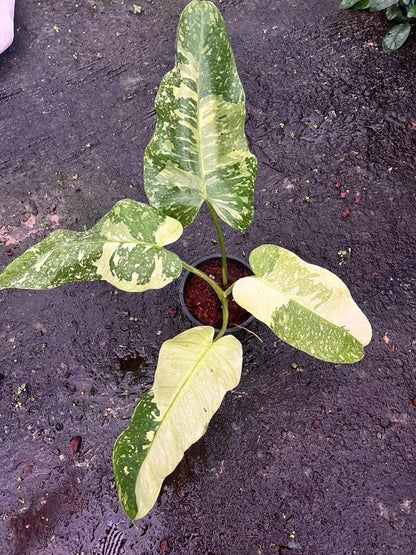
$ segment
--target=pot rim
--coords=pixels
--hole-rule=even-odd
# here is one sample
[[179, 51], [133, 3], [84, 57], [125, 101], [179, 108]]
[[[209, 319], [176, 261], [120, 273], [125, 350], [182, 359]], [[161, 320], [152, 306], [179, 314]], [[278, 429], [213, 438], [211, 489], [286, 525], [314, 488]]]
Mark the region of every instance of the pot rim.
[[[194, 316], [191, 313], [186, 305], [184, 298], [184, 290], [187, 282], [194, 274], [187, 270], [180, 281], [179, 289], [181, 306], [184, 313], [194, 326], [202, 326], [207, 325], [202, 323]], [[241, 325], [229, 327], [226, 330], [225, 334], [235, 334], [247, 326], [254, 320], [254, 316], [250, 314], [250, 315]], [[194, 264], [194, 267], [198, 268], [198, 266], [210, 260], [222, 259], [220, 255], [209, 255], [197, 260]], [[253, 272], [248, 262], [235, 256], [229, 255], [231, 256], [227, 256], [227, 260], [239, 263], [244, 266], [251, 272]], [[220, 328], [214, 328], [217, 335], [220, 331]]]

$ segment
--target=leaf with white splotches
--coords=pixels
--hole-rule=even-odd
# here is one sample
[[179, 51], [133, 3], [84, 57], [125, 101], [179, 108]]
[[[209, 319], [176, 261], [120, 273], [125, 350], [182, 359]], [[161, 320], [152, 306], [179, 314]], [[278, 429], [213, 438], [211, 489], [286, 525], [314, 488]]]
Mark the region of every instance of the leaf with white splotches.
[[403, 24], [398, 24], [391, 28], [384, 38], [382, 44], [383, 51], [387, 53], [391, 53], [401, 47], [407, 39], [411, 30], [411, 26], [408, 22]]
[[305, 262], [292, 252], [274, 245], [264, 245], [255, 249], [250, 256], [250, 264], [255, 275], [243, 278], [236, 282], [233, 289], [233, 296], [237, 303], [271, 328], [278, 337], [293, 346], [319, 359], [339, 363], [351, 363], [360, 360], [364, 356], [363, 346], [367, 345], [371, 338], [371, 327], [367, 319], [353, 300], [346, 286], [337, 276], [325, 269]]
[[121, 290], [132, 292], [139, 292], [163, 287], [179, 276], [183, 267], [178, 256], [162, 247], [177, 240], [182, 234], [182, 225], [178, 221], [163, 214], [150, 206], [130, 200], [122, 200], [92, 228], [84, 232], [58, 230], [52, 233], [43, 241], [29, 249], [7, 267], [0, 276], [0, 289], [10, 288], [27, 289], [49, 289], [73, 282], [84, 281], [105, 280]]
[[223, 19], [215, 5], [210, 2], [195, 0], [185, 8], [180, 21], [177, 35], [176, 66], [163, 79], [156, 98], [157, 125], [155, 133], [145, 152], [144, 163], [144, 177], [145, 189], [150, 203], [181, 222], [186, 227], [193, 222], [202, 204], [206, 201], [211, 204], [220, 218], [230, 226], [241, 231], [247, 229], [252, 222], [254, 211], [254, 188], [257, 171], [257, 159], [249, 152], [244, 131], [245, 119], [245, 95], [240, 81]]
[[242, 345], [236, 338], [230, 335], [213, 342], [214, 328], [205, 326], [191, 329], [164, 343], [160, 351], [153, 388], [144, 395], [135, 409], [130, 426], [124, 431], [115, 444], [113, 458], [116, 483], [121, 503], [127, 515], [133, 520], [141, 518], [149, 512], [156, 501], [164, 480], [176, 467], [181, 460], [185, 451], [205, 433], [209, 422], [219, 407], [226, 392], [237, 386], [241, 377], [242, 359]]

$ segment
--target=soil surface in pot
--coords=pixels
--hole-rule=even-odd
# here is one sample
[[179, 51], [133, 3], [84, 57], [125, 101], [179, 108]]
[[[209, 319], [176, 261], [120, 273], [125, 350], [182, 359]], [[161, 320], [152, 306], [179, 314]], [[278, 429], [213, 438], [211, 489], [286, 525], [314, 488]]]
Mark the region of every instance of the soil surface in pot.
[[[220, 300], [210, 285], [200, 277], [193, 275], [187, 282], [184, 289], [184, 299], [187, 307], [191, 314], [203, 324], [212, 326], [216, 328], [221, 328], [222, 324], [222, 309]], [[202, 271], [214, 279], [217, 284], [225, 290], [240, 278], [245, 277], [251, 274], [250, 270], [242, 264], [236, 261], [227, 260], [228, 278], [228, 283], [225, 288], [222, 284], [222, 264], [220, 259], [213, 259], [198, 265], [198, 269]], [[236, 303], [231, 294], [229, 298], [229, 323], [228, 328], [243, 324], [251, 315]]]

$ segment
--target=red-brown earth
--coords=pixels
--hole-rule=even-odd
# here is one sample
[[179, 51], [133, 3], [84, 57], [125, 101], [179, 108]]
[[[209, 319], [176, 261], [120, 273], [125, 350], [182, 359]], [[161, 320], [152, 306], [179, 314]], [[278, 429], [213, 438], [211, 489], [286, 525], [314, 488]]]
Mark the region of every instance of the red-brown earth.
[[[191, 315], [195, 318], [202, 324], [212, 326], [217, 329], [220, 329], [223, 323], [223, 318], [221, 301], [209, 283], [197, 275], [190, 275], [190, 277], [186, 280], [183, 293], [185, 304]], [[227, 260], [227, 266], [228, 280], [226, 286], [223, 285], [222, 272], [222, 264], [221, 259], [209, 260], [197, 265], [196, 267], [210, 277], [224, 290], [225, 290], [239, 279], [247, 276], [251, 274], [248, 268], [243, 264], [236, 261]], [[233, 298], [232, 293], [228, 297], [228, 309], [229, 313], [228, 328], [240, 326], [250, 317], [250, 314], [238, 305]]]

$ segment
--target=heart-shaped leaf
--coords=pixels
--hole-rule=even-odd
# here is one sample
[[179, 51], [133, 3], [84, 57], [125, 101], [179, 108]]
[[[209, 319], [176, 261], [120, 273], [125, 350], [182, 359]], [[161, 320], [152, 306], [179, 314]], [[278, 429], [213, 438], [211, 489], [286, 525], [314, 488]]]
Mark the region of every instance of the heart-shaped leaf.
[[264, 245], [255, 249], [250, 256], [250, 265], [255, 275], [240, 279], [234, 285], [233, 296], [237, 303], [267, 325], [283, 340], [293, 346], [319, 359], [339, 363], [351, 363], [360, 360], [364, 354], [363, 347], [371, 340], [371, 327], [367, 319], [352, 299], [347, 287], [337, 276], [325, 269], [305, 262], [292, 252], [274, 245]]
[[150, 206], [130, 200], [122, 200], [90, 230], [83, 232], [64, 230], [58, 230], [52, 233], [43, 241], [29, 249], [6, 268], [0, 276], [0, 289], [10, 288], [27, 289], [48, 289], [69, 283], [79, 281], [105, 280], [121, 290], [132, 292], [139, 292], [163, 287], [179, 276], [182, 270], [182, 263], [176, 255], [162, 247], [175, 241], [182, 235], [182, 225], [178, 221], [163, 214]]
[[153, 388], [144, 395], [135, 409], [130, 425], [117, 440], [114, 449], [114, 473], [121, 503], [127, 515], [133, 520], [141, 518], [147, 514], [155, 503], [164, 479], [175, 469], [187, 449], [205, 433], [209, 422], [219, 407], [226, 392], [236, 387], [240, 380], [242, 364], [242, 345], [236, 338], [230, 335], [213, 342], [214, 328], [204, 326], [188, 330], [163, 344], [160, 353]]
[[176, 66], [163, 78], [156, 100], [157, 124], [155, 133], [145, 152], [144, 165], [144, 175], [145, 189], [150, 203], [181, 222], [185, 228], [192, 223], [204, 201], [209, 202], [222, 220], [235, 229], [246, 230], [252, 222], [254, 211], [253, 194], [257, 170], [257, 160], [248, 150], [244, 129], [245, 119], [245, 96], [237, 71], [232, 51], [223, 19], [217, 8], [210, 2], [195, 0], [185, 8], [180, 21], [177, 35]]

